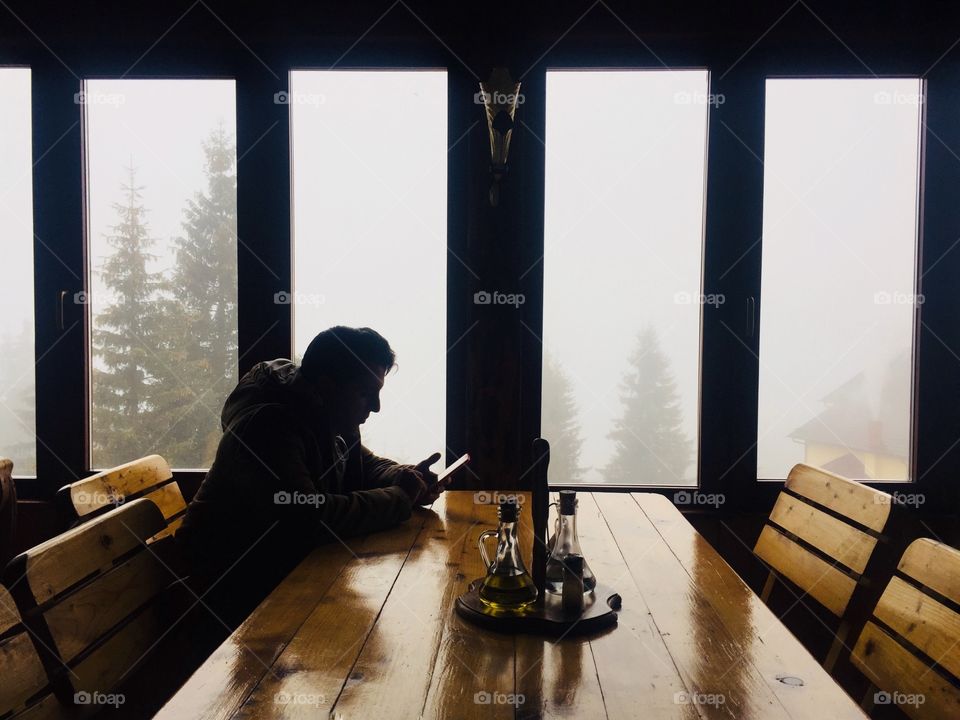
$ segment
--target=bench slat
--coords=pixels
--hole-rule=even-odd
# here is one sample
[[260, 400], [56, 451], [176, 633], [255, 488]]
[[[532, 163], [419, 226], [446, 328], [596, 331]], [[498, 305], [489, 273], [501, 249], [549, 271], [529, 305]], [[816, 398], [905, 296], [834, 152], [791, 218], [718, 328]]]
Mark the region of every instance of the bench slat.
[[116, 559], [141, 546], [148, 539], [167, 527], [157, 505], [141, 499], [108, 512], [96, 521], [79, 526], [34, 547], [13, 559], [5, 572], [4, 578], [14, 582], [23, 575], [37, 604], [47, 602], [68, 588], [98, 571], [109, 568]]
[[873, 622], [867, 622], [851, 654], [851, 660], [873, 684], [892, 694], [923, 696], [923, 703], [915, 705], [903, 702], [897, 703], [899, 708], [912, 718], [927, 720], [954, 720], [960, 716], [960, 692], [937, 673], [929, 670], [922, 662]]
[[828, 563], [774, 529], [769, 525], [764, 527], [754, 549], [755, 554], [784, 576], [821, 603], [835, 615], [842, 616], [856, 586], [856, 581], [844, 574]]
[[61, 488], [61, 492], [66, 492], [78, 516], [82, 518], [151, 488], [172, 479], [172, 471], [164, 458], [159, 455], [150, 455], [101, 472]]
[[769, 519], [852, 570], [862, 574], [876, 545], [876, 538], [786, 493], [780, 493]]
[[790, 471], [785, 487], [799, 495], [834, 510], [838, 513], [878, 532], [882, 532], [890, 516], [891, 500], [889, 495], [863, 484], [820, 469], [800, 463]]

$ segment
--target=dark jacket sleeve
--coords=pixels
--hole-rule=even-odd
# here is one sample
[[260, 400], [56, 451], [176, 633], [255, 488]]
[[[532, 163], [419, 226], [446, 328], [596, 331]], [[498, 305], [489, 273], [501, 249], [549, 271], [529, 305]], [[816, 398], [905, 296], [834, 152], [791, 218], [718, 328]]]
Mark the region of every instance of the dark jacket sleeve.
[[410, 517], [412, 505], [407, 495], [397, 486], [344, 493], [336, 492], [335, 470], [328, 468], [313, 468], [319, 479], [314, 486], [308, 458], [316, 462], [315, 440], [283, 408], [267, 405], [252, 412], [250, 416], [226, 431], [217, 459], [218, 463], [223, 461], [230, 467], [218, 469], [235, 489], [244, 495], [245, 503], [258, 508], [285, 525], [287, 530], [306, 541], [321, 542], [374, 532], [394, 525]]
[[378, 456], [361, 444], [360, 449], [364, 486], [374, 488], [385, 488], [393, 485], [402, 473], [416, 469], [413, 465], [400, 464], [392, 460]]

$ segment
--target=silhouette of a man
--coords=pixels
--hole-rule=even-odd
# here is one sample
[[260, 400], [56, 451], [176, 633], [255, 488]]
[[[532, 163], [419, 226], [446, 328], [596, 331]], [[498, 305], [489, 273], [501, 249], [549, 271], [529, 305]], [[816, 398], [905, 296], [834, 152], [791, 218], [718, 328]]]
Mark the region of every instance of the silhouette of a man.
[[372, 329], [337, 326], [319, 333], [308, 346], [300, 366], [284, 358], [260, 363], [247, 373], [227, 399], [222, 412], [223, 434], [214, 460], [177, 534], [192, 564], [191, 576], [198, 591], [210, 591], [208, 604], [215, 605], [227, 624], [237, 625], [260, 599], [317, 544], [388, 528], [409, 518], [414, 504], [431, 504], [445, 488], [428, 468], [441, 457], [438, 452], [416, 465], [406, 465], [376, 456], [361, 444], [359, 428], [371, 414], [380, 410], [379, 394], [386, 374], [395, 366], [395, 354], [386, 340]]

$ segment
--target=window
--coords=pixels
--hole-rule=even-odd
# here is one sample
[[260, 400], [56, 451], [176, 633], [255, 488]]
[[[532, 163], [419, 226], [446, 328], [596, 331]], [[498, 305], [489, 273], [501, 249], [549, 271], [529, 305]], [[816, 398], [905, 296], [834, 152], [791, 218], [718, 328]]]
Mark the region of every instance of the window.
[[701, 294], [705, 172], [708, 105], [718, 100], [709, 95], [708, 73], [702, 70], [658, 71], [555, 71], [547, 76], [542, 435], [552, 443], [551, 477], [559, 483], [574, 482], [669, 486], [696, 485], [697, 470], [700, 322], [703, 303], [720, 304], [724, 299]]
[[27, 68], [0, 68], [0, 159], [0, 225], [3, 229], [4, 280], [0, 285], [0, 344], [0, 455], [13, 460], [15, 475], [36, 476], [36, 441], [33, 226], [32, 207], [31, 71]]
[[77, 98], [85, 110], [87, 181], [89, 294], [76, 299], [89, 305], [91, 328], [90, 397], [91, 463], [94, 468], [110, 467], [156, 451], [181, 470], [209, 466], [221, 434], [219, 417], [223, 400], [238, 380], [235, 89], [233, 80], [137, 80], [87, 80]]
[[924, 300], [916, 291], [919, 155], [922, 85], [917, 79], [770, 79], [766, 84], [758, 447], [757, 473], [760, 479], [783, 479], [794, 463], [807, 462], [852, 478], [894, 481], [910, 479], [913, 340], [915, 313]]
[[363, 428], [364, 443], [379, 454], [414, 463], [445, 446], [446, 338], [447, 77], [445, 71], [312, 71], [292, 71], [288, 95], [281, 99], [291, 105], [294, 260], [294, 288], [278, 288], [277, 301], [293, 304], [295, 354], [300, 357], [316, 333], [333, 325], [370, 326], [387, 338], [397, 353], [399, 368], [388, 375], [380, 401], [390, 411], [371, 416]]

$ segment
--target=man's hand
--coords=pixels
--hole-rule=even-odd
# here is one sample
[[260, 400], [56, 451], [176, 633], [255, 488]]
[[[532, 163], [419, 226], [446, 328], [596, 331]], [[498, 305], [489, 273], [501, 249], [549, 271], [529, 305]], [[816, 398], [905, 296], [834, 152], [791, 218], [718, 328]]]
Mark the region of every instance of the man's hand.
[[416, 470], [404, 469], [395, 480], [394, 484], [402, 489], [409, 498], [412, 504], [417, 504], [424, 497], [427, 492], [427, 487], [421, 477], [420, 473]]
[[445, 489], [446, 482], [440, 483], [436, 474], [429, 470], [429, 467], [439, 461], [441, 457], [440, 453], [436, 452], [426, 459], [417, 464], [415, 467], [425, 485], [425, 491], [416, 502], [422, 505], [428, 505], [434, 502]]

